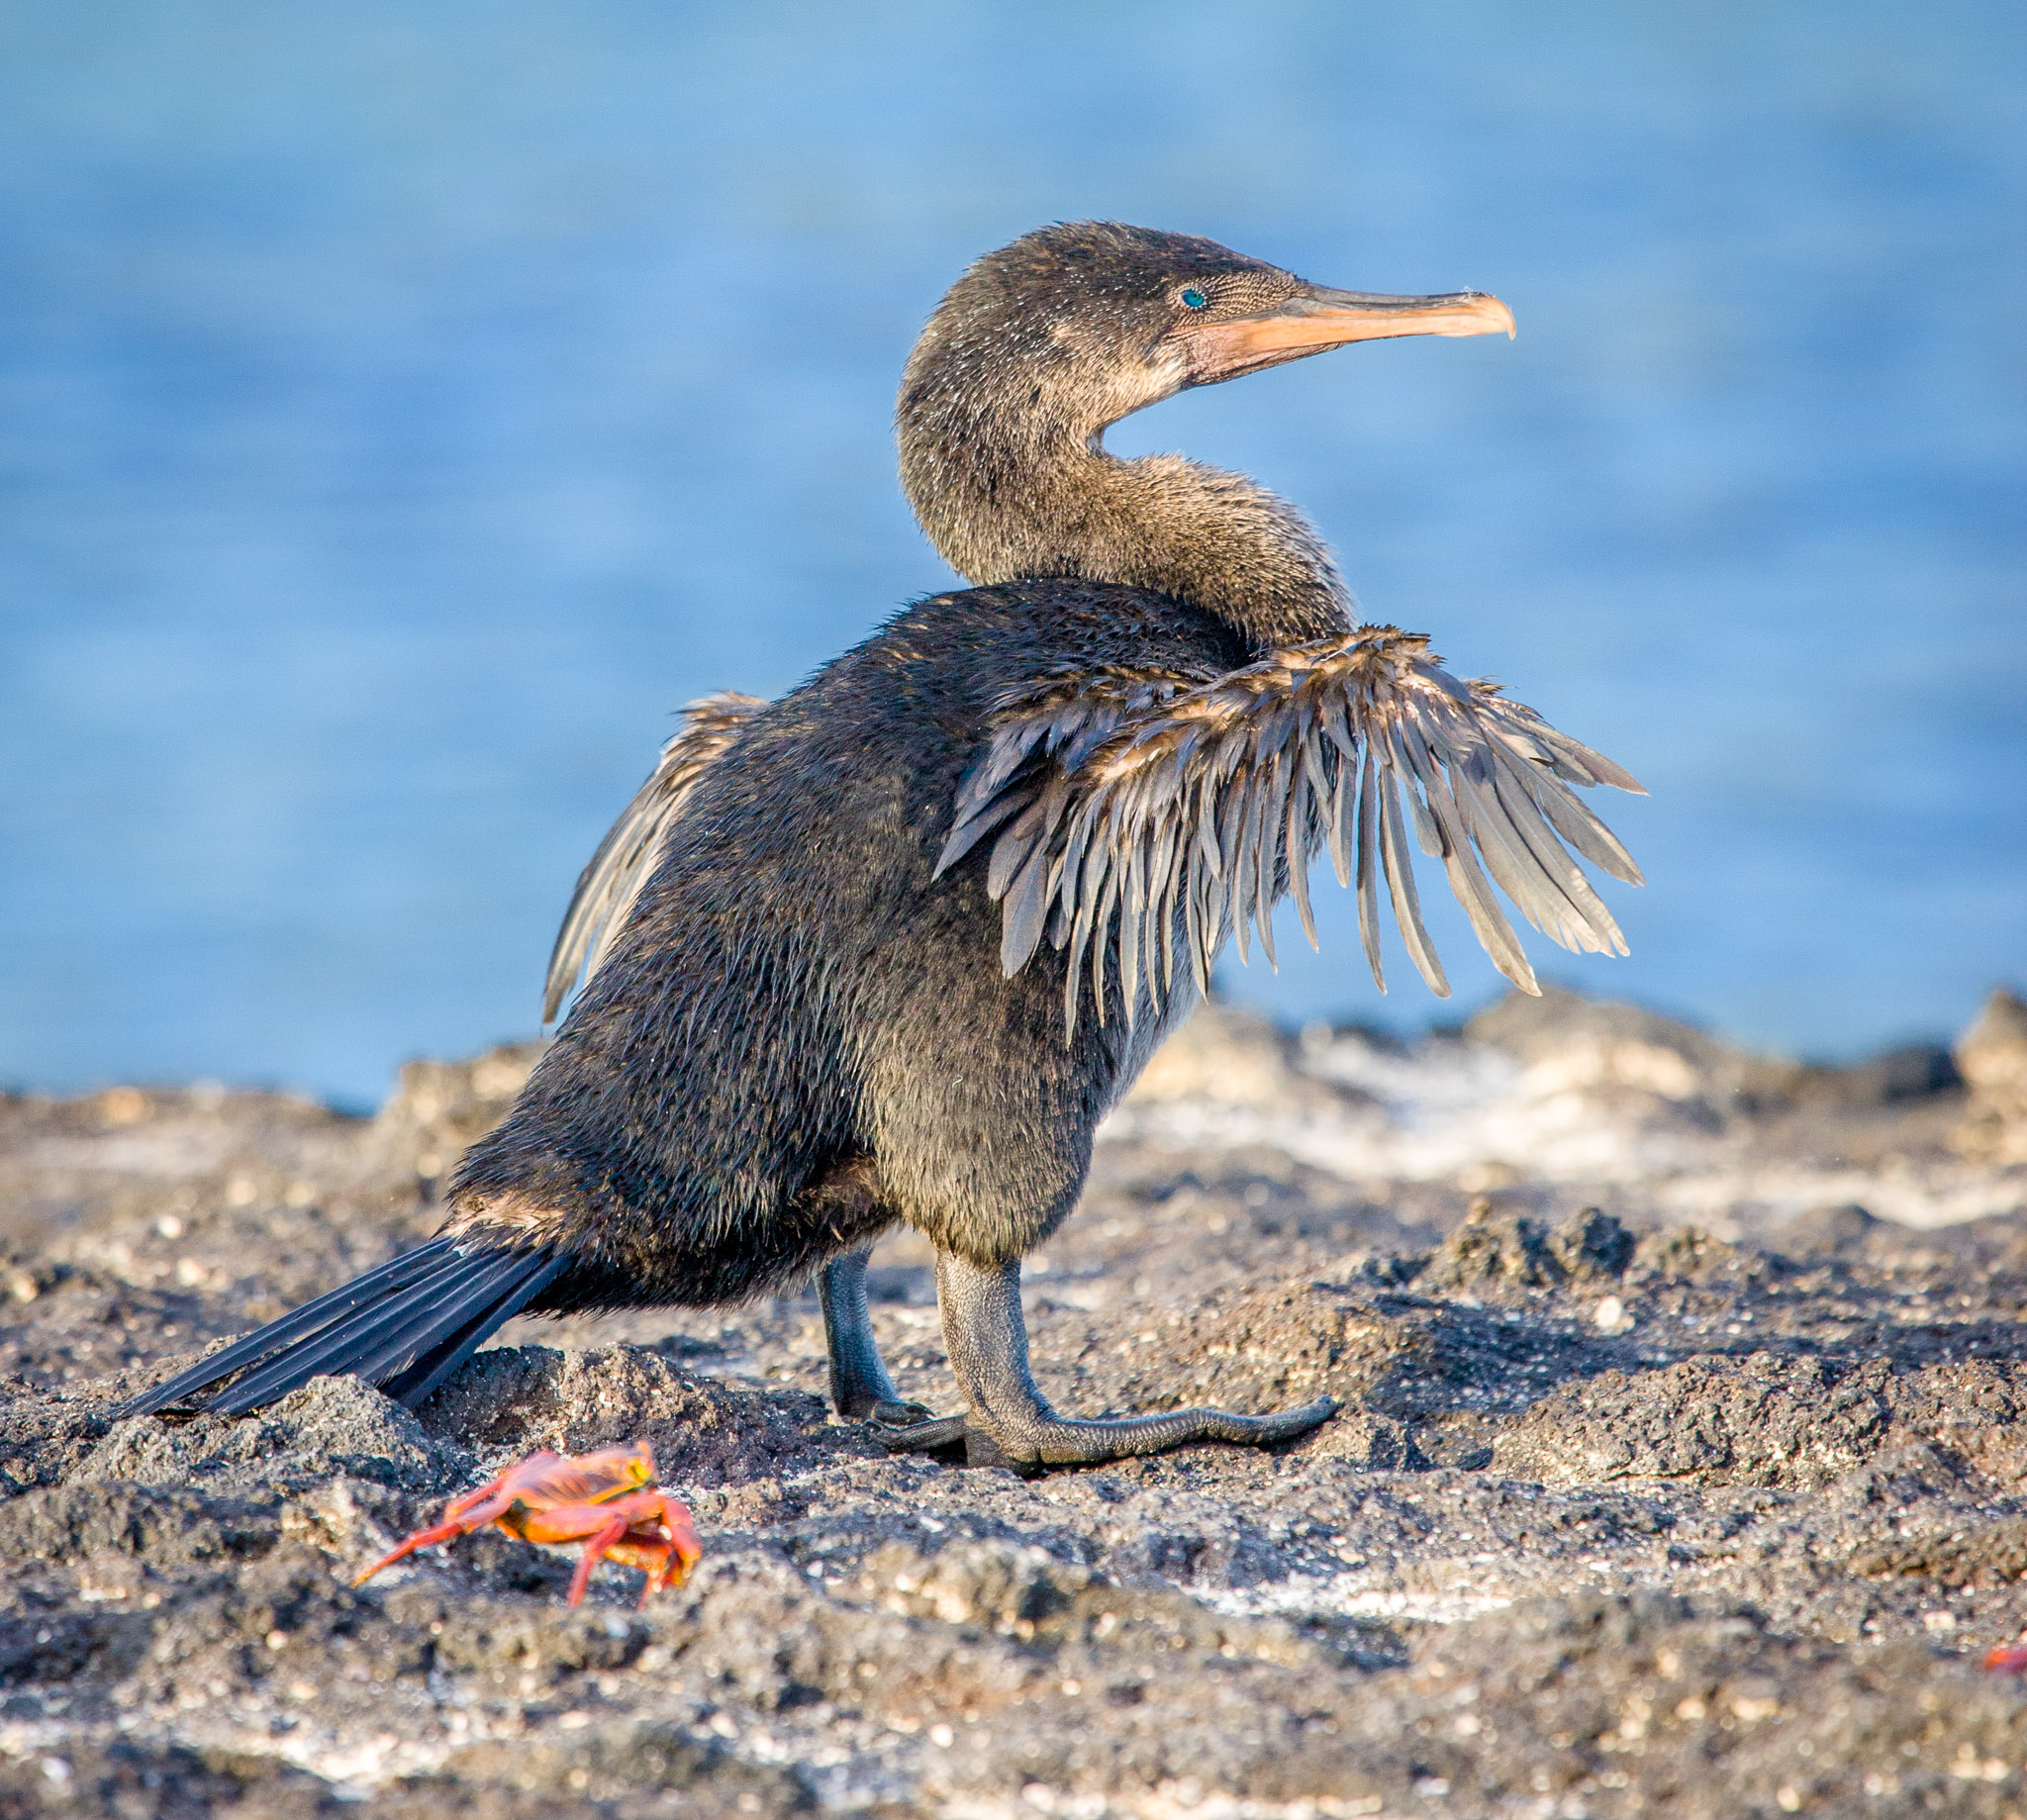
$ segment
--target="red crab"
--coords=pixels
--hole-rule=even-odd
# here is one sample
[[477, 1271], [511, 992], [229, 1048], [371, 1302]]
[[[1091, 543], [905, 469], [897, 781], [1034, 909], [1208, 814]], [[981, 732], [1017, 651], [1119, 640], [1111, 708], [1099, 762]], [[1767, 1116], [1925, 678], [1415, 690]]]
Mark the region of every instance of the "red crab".
[[416, 1532], [353, 1581], [354, 1586], [420, 1548], [445, 1542], [493, 1523], [524, 1540], [543, 1544], [586, 1544], [567, 1595], [569, 1605], [580, 1604], [595, 1565], [608, 1558], [648, 1572], [640, 1604], [655, 1590], [680, 1584], [702, 1554], [688, 1507], [656, 1486], [656, 1466], [650, 1444], [641, 1440], [630, 1447], [613, 1447], [570, 1458], [543, 1449], [515, 1464], [494, 1481], [448, 1503], [439, 1524]]

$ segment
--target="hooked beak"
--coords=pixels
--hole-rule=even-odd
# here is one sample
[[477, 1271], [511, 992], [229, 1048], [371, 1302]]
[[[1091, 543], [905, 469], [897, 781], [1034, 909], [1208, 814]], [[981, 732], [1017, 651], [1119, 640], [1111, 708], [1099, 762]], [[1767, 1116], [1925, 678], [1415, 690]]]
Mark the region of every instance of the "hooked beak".
[[1188, 386], [1215, 383], [1353, 341], [1425, 335], [1470, 335], [1503, 332], [1511, 338], [1516, 329], [1508, 306], [1489, 293], [1471, 292], [1425, 296], [1370, 294], [1307, 284], [1277, 307], [1247, 317], [1186, 325], [1177, 331], [1189, 362]]

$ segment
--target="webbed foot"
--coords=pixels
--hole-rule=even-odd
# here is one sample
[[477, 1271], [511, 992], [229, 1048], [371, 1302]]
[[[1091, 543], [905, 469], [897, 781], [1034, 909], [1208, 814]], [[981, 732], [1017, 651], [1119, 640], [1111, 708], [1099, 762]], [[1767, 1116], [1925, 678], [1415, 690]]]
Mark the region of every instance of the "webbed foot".
[[938, 1417], [923, 1409], [921, 1418], [907, 1422], [882, 1423], [877, 1437], [888, 1454], [922, 1454], [941, 1459], [947, 1464], [971, 1464], [969, 1453], [970, 1432], [964, 1416]]
[[1043, 1398], [1030, 1374], [1016, 1263], [984, 1268], [949, 1252], [938, 1252], [937, 1280], [948, 1353], [969, 1406], [968, 1416], [915, 1423], [883, 1437], [890, 1452], [961, 1453], [969, 1465], [1007, 1465], [1026, 1475], [1054, 1466], [1096, 1464], [1201, 1442], [1269, 1447], [1299, 1439], [1326, 1421], [1339, 1405], [1327, 1396], [1293, 1410], [1258, 1417], [1197, 1407], [1126, 1418], [1080, 1420], [1060, 1416]]
[[889, 1454], [919, 1453], [969, 1467], [1005, 1466], [1027, 1478], [1037, 1476], [1052, 1466], [1097, 1464], [1199, 1442], [1268, 1447], [1297, 1439], [1314, 1430], [1338, 1408], [1336, 1400], [1326, 1397], [1297, 1409], [1256, 1417], [1201, 1407], [1139, 1417], [1103, 1420], [1074, 1420], [1053, 1415], [1019, 1433], [1011, 1447], [967, 1417], [957, 1416], [885, 1426], [879, 1439]]
[[874, 1404], [866, 1413], [867, 1419], [885, 1428], [900, 1430], [934, 1422], [938, 1419], [934, 1411], [921, 1403], [900, 1400], [884, 1400]]

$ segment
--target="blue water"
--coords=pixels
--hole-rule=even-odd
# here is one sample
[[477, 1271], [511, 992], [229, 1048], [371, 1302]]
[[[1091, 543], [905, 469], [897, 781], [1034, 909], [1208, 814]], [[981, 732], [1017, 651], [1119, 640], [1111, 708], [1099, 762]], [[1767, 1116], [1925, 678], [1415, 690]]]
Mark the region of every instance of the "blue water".
[[[1614, 892], [1635, 957], [1579, 961], [1535, 941], [1549, 976], [1673, 1006], [1740, 1039], [1827, 1055], [1961, 1024], [1992, 983], [2027, 974], [2027, 18], [2012, 4], [1622, 7], [1478, 4], [813, 5], [12, 4], [0, 20], [0, 1080], [44, 1088], [202, 1075], [374, 1101], [397, 1061], [530, 1031], [548, 941], [578, 868], [688, 697], [717, 686], [779, 692], [946, 573], [913, 528], [891, 472], [890, 398], [915, 330], [965, 259], [1044, 219], [1101, 215], [1207, 233], [1329, 283], [1384, 290], [1495, 289], [1516, 309], [1520, 338], [1370, 345], [1173, 402], [1113, 433], [1124, 453], [1172, 446], [1261, 475], [1319, 519], [1373, 616], [1409, 625], [1630, 766], [1655, 792], [1608, 813], [1649, 868], [1647, 892]], [[1362, 976], [1349, 901], [1324, 891], [1322, 957], [1287, 939], [1280, 978], [1230, 968], [1230, 990], [1283, 1011], [1421, 1022], [1442, 1013], [1404, 967], [1385, 1002]], [[1465, 1008], [1499, 984], [1454, 915], [1437, 930]]]

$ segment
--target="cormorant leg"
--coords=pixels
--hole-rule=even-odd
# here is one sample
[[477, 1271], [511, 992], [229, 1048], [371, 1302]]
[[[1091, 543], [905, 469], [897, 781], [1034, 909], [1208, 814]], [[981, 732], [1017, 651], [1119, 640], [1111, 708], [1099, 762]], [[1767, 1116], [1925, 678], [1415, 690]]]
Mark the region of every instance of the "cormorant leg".
[[819, 1279], [829, 1363], [829, 1389], [836, 1413], [856, 1419], [873, 1418], [892, 1424], [920, 1423], [932, 1415], [928, 1408], [902, 1400], [881, 1359], [871, 1325], [864, 1278], [871, 1248], [841, 1255], [825, 1266]]
[[[1030, 1374], [1017, 1262], [983, 1268], [947, 1251], [938, 1250], [937, 1281], [947, 1351], [970, 1411], [965, 1437], [971, 1464], [1005, 1464], [1025, 1472], [1053, 1465], [1096, 1463], [1205, 1441], [1263, 1446], [1298, 1438], [1320, 1425], [1339, 1406], [1329, 1397], [1271, 1416], [1247, 1416], [1207, 1408], [1192, 1408], [1131, 1418], [1074, 1421], [1057, 1415], [1042, 1396]], [[948, 1423], [926, 1423], [888, 1441], [898, 1451], [912, 1441], [927, 1452], [949, 1442], [938, 1431]]]

